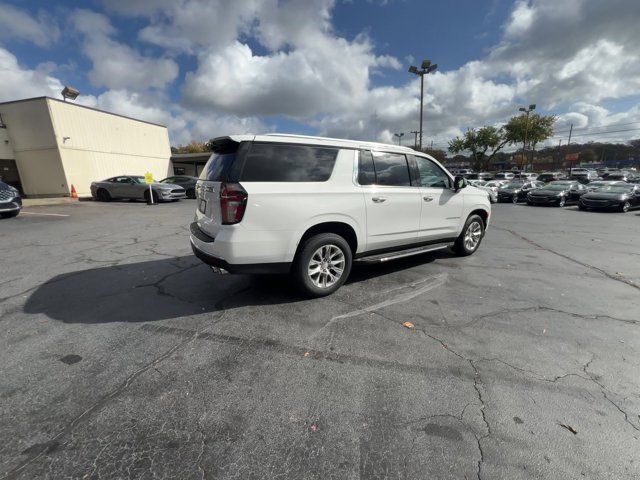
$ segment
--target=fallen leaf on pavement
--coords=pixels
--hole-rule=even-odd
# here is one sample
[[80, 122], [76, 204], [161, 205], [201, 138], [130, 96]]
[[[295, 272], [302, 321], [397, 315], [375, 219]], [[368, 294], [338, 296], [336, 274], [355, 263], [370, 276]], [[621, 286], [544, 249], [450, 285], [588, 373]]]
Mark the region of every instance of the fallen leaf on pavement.
[[408, 321], [401, 324], [405, 327], [411, 329], [415, 327], [415, 326], [412, 322], [408, 322]]
[[309, 353], [308, 351], [304, 353], [304, 357], [309, 357], [310, 355], [310, 351]]
[[312, 423], [310, 428], [312, 432], [316, 432], [318, 429], [317, 425], [314, 423]]
[[562, 427], [568, 430], [575, 435], [578, 433], [572, 426], [563, 424], [558, 424]]

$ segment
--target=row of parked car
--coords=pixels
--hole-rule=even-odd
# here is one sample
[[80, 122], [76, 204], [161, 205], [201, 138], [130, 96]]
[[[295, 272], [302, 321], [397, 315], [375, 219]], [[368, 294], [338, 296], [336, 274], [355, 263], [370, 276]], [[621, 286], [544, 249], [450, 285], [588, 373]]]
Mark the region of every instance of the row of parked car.
[[531, 172], [508, 171], [500, 172], [474, 172], [468, 169], [454, 170], [452, 174], [462, 176], [469, 180], [481, 180], [485, 181], [496, 180], [537, 180], [547, 183], [552, 181], [569, 180], [575, 180], [583, 184], [586, 184], [598, 180], [622, 181], [628, 183], [640, 183], [640, 174], [633, 169], [624, 170], [604, 168], [600, 169], [576, 168], [572, 168], [569, 173], [559, 171], [539, 173]]
[[579, 209], [583, 210], [594, 209], [606, 209], [626, 212], [635, 207], [640, 207], [640, 185], [617, 180], [597, 180], [584, 184], [576, 180], [557, 180], [546, 183], [538, 180], [529, 181], [521, 180], [492, 180], [487, 182], [482, 180], [467, 180], [470, 184], [487, 192], [491, 203], [508, 202], [516, 204], [524, 201], [529, 205], [542, 205], [562, 207], [571, 204], [577, 204]]
[[185, 198], [196, 199], [195, 186], [198, 179], [194, 177], [182, 175], [172, 176], [151, 184], [147, 184], [144, 176], [127, 175], [123, 175], [109, 178], [105, 180], [97, 182], [92, 182], [90, 189], [94, 199], [106, 202], [116, 199], [143, 200], [150, 202], [152, 199], [154, 203], [165, 201], [173, 201]]

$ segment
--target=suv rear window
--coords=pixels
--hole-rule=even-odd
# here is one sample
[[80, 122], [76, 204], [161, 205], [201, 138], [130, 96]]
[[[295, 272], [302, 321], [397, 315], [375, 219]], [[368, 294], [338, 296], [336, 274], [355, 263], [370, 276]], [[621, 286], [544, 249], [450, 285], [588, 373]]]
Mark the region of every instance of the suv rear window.
[[253, 182], [323, 182], [329, 179], [333, 170], [339, 149], [334, 148], [297, 145], [287, 145], [264, 143], [253, 143], [246, 155], [240, 181]]
[[215, 150], [207, 162], [199, 177], [200, 180], [213, 181], [236, 181], [238, 176], [239, 164], [236, 160], [240, 150], [244, 150], [246, 148], [244, 144], [240, 144], [235, 142], [229, 141], [217, 145]]
[[373, 154], [377, 183], [378, 185], [391, 186], [411, 186], [408, 164], [404, 154], [400, 154], [376, 152], [372, 152]]

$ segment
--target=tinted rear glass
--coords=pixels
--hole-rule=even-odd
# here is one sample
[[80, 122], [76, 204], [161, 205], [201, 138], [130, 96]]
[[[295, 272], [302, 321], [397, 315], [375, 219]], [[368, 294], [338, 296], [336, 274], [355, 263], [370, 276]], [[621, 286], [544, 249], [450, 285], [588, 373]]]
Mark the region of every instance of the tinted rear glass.
[[372, 155], [370, 151], [363, 151], [365, 150], [359, 152], [358, 180], [359, 185], [370, 185], [375, 184], [376, 178], [375, 170]]
[[215, 181], [235, 181], [237, 178], [237, 170], [239, 166], [236, 160], [239, 151], [244, 144], [240, 144], [235, 142], [228, 142], [218, 145], [207, 162], [199, 177], [200, 180]]
[[331, 175], [339, 150], [334, 148], [290, 145], [252, 143], [246, 157], [240, 180], [250, 182], [320, 182], [327, 181]]
[[374, 161], [378, 185], [393, 186], [410, 186], [411, 184], [408, 165], [405, 156], [401, 154], [383, 153], [374, 152]]

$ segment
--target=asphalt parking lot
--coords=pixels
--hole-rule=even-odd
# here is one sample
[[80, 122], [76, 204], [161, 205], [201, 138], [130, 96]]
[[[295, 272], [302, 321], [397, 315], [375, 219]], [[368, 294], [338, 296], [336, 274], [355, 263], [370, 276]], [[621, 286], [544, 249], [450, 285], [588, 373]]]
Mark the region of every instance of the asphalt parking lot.
[[429, 254], [379, 266], [355, 268], [350, 282], [330, 298], [301, 300], [280, 277], [216, 276], [190, 254], [187, 229], [195, 203], [183, 201], [152, 207], [139, 203], [92, 203], [28, 208], [18, 218], [0, 221], [0, 479], [118, 478], [467, 479], [638, 479], [640, 471], [640, 210], [621, 214], [495, 204], [492, 225], [479, 251], [469, 258]]

